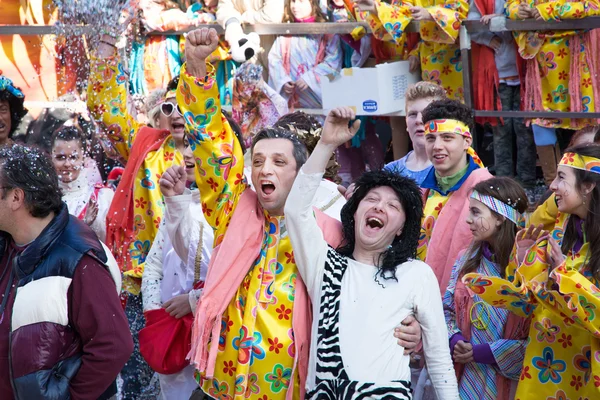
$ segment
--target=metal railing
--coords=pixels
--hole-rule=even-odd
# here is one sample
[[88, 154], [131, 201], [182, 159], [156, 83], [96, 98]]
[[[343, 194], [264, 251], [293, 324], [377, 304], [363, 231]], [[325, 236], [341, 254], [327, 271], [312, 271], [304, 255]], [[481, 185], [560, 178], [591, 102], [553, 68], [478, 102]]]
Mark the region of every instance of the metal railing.
[[[461, 28], [459, 39], [463, 65], [463, 75], [465, 99], [465, 103], [471, 107], [473, 106], [472, 94], [471, 65], [471, 46], [470, 33], [486, 31], [496, 32], [511, 31], [545, 31], [586, 30], [600, 28], [600, 17], [588, 17], [583, 19], [558, 21], [542, 21], [532, 20], [516, 21], [507, 19], [503, 17], [496, 17], [487, 25], [477, 21], [464, 21]], [[261, 35], [291, 35], [314, 34], [349, 34], [358, 26], [363, 26], [369, 33], [370, 29], [368, 24], [351, 22], [345, 23], [312, 23], [294, 24], [286, 23], [262, 25], [244, 25], [245, 33], [255, 32]], [[547, 118], [600, 118], [600, 113], [591, 112], [587, 113], [532, 111], [511, 111], [475, 110], [475, 115], [479, 117], [494, 117]], [[57, 27], [48, 25], [0, 25], [0, 35], [52, 35], [57, 34]], [[183, 34], [198, 27], [194, 27], [181, 31], [149, 32], [148, 35], [162, 35]], [[408, 27], [407, 32], [419, 32], [419, 22], [412, 22]], [[84, 26], [77, 26], [76, 30], [82, 34], [93, 32], [93, 28]], [[224, 33], [223, 28], [217, 24], [199, 25], [199, 27], [214, 27], [220, 34]], [[325, 110], [306, 110], [311, 113], [323, 113]], [[400, 112], [392, 115], [401, 115], [404, 113]]]

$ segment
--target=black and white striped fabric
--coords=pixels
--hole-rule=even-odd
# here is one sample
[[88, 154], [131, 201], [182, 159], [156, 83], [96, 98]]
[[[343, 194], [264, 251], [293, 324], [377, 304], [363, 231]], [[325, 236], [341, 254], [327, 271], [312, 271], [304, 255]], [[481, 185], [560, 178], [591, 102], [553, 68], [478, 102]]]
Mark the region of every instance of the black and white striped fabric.
[[329, 247], [323, 278], [317, 338], [316, 388], [306, 395], [310, 399], [326, 400], [341, 399], [347, 400], [378, 399], [386, 400], [397, 399], [412, 400], [412, 392], [410, 388], [410, 382], [402, 381], [396, 381], [386, 382], [385, 385], [350, 380], [344, 368], [339, 343], [339, 319], [341, 282], [348, 265], [348, 259]]

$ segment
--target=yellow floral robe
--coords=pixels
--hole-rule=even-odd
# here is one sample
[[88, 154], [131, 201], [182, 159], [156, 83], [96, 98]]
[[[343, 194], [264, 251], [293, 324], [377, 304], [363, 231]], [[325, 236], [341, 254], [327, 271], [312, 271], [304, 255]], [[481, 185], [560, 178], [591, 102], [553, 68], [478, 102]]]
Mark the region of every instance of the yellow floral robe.
[[405, 30], [412, 19], [409, 8], [414, 6], [425, 7], [429, 12], [435, 21], [420, 21], [420, 32], [421, 40], [418, 45], [410, 54], [420, 59], [423, 80], [434, 82], [445, 88], [448, 98], [463, 100], [464, 96], [462, 72], [462, 63], [460, 49], [457, 43], [461, 22], [467, 18], [469, 3], [464, 0], [453, 1], [449, 0], [395, 0], [391, 6], [384, 3], [378, 3], [378, 20], [390, 36], [383, 34], [377, 24], [371, 24], [376, 36], [386, 40], [392, 40], [399, 44], [403, 44], [406, 39]]
[[[589, 48], [583, 39], [588, 34], [583, 31], [529, 31], [515, 34], [520, 55], [526, 60], [529, 68], [539, 68], [541, 88], [530, 78], [527, 83], [532, 86], [526, 91], [531, 93], [527, 98], [525, 106], [527, 110], [568, 112], [573, 111], [596, 112], [596, 103], [599, 99], [595, 99], [593, 86], [593, 79], [597, 79], [590, 74], [590, 66], [588, 62], [596, 58], [599, 47]], [[537, 9], [544, 20], [579, 19], [599, 14], [600, 4], [599, 0], [589, 0], [582, 2], [562, 0], [554, 1], [545, 1], [535, 0], [527, 2], [531, 6]], [[597, 125], [597, 120], [587, 119], [569, 119], [557, 117], [553, 119], [534, 119], [533, 123], [544, 127], [555, 128], [580, 129], [589, 125]], [[578, 62], [576, 67], [580, 77], [578, 87], [580, 93], [582, 110], [575, 110], [571, 105], [571, 97], [575, 93], [570, 84], [570, 79], [573, 75], [572, 57], [577, 57]], [[509, 18], [518, 20], [518, 7], [522, 0], [509, 0], [506, 5], [506, 12]], [[572, 54], [569, 42], [574, 40], [581, 40], [580, 51], [576, 54]], [[534, 91], [541, 92], [539, 101], [533, 101]], [[594, 84], [600, 85], [596, 80]]]
[[428, 196], [425, 204], [420, 236], [418, 244], [417, 255], [421, 261], [425, 261], [427, 255], [428, 245], [436, 222], [441, 211], [449, 199], [453, 192], [448, 193], [447, 195], [443, 195], [435, 190], [431, 189]]
[[[376, 44], [372, 42], [373, 52], [378, 61], [381, 62], [405, 60], [408, 56], [409, 52], [407, 46], [406, 37], [404, 31], [410, 22], [410, 14], [407, 8], [402, 10], [405, 14], [406, 18], [394, 24], [390, 31], [387, 30], [379, 17], [367, 12], [356, 12], [356, 20], [368, 23], [371, 29], [374, 38], [378, 40], [379, 49], [375, 48]], [[387, 12], [395, 14], [392, 6], [379, 0], [376, 0], [376, 5], [378, 12], [385, 16]], [[384, 55], [386, 59], [379, 59]]]
[[[523, 263], [519, 266], [514, 252], [506, 271], [506, 279], [475, 274], [468, 274], [463, 278], [466, 285], [486, 302], [497, 307], [505, 308], [520, 316], [533, 316], [522, 371], [515, 398], [521, 400], [559, 400], [600, 399], [600, 291], [597, 280], [592, 277], [587, 264], [590, 254], [587, 243], [577, 252], [570, 251], [564, 263], [550, 274], [548, 239], [542, 239], [529, 249]], [[559, 216], [552, 236], [560, 242], [569, 216], [564, 214]]]
[[[121, 266], [124, 273], [123, 288], [134, 294], [139, 294], [144, 263], [158, 230], [164, 211], [164, 202], [158, 183], [160, 177], [165, 170], [173, 165], [180, 165], [183, 157], [176, 149], [174, 141], [169, 135], [158, 150], [149, 153], [138, 172], [134, 185], [134, 238], [128, 250], [131, 256], [131, 265]], [[92, 59], [88, 88], [88, 106], [94, 119], [105, 127], [107, 135], [120, 155], [126, 162], [129, 158], [129, 154], [141, 126], [128, 111], [127, 96], [127, 87], [128, 77], [121, 63], [114, 59], [104, 60]], [[121, 249], [111, 249], [115, 254]]]
[[[264, 239], [259, 257], [249, 268], [247, 275], [223, 315], [221, 333], [218, 343], [212, 342], [210, 346], [219, 346], [213, 379], [197, 377], [205, 393], [216, 399], [285, 399], [291, 381], [295, 350], [292, 327], [292, 319], [296, 280], [298, 275], [289, 238], [285, 231], [285, 222], [282, 217], [272, 217], [265, 213]], [[200, 190], [203, 211], [207, 220], [215, 230], [215, 246], [222, 241], [241, 194], [246, 190], [250, 190], [243, 175], [244, 163], [243, 154], [232, 130], [222, 115], [218, 89], [212, 67], [208, 79], [195, 79], [187, 74], [184, 64], [177, 96], [179, 105], [183, 111], [189, 138], [197, 164], [197, 182]], [[299, 380], [295, 376], [294, 395], [299, 398]]]

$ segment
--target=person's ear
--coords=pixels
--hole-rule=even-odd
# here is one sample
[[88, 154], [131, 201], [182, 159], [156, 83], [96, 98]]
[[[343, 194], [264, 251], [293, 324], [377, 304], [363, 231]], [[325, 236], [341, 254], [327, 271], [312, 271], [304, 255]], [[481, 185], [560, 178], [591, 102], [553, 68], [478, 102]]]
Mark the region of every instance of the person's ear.
[[465, 137], [464, 140], [464, 149], [467, 150], [471, 146], [472, 142], [472, 138], [470, 137]]

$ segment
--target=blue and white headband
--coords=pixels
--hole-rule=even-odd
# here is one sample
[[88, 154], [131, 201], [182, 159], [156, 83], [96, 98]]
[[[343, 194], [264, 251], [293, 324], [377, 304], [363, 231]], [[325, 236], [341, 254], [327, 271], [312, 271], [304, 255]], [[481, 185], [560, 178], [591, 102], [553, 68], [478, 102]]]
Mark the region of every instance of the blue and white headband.
[[8, 78], [4, 76], [0, 75], [0, 91], [6, 90], [7, 91], [13, 95], [18, 98], [24, 98], [24, 96], [23, 92], [13, 85], [13, 81]]
[[485, 205], [492, 210], [508, 219], [517, 225], [520, 225], [521, 215], [516, 209], [509, 205], [491, 196], [481, 194], [474, 189], [470, 197], [479, 201]]

